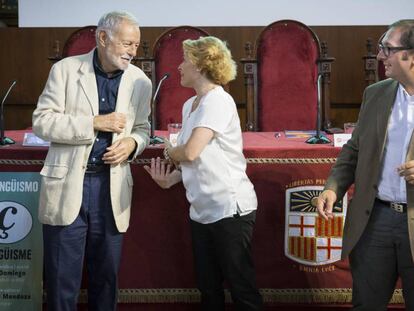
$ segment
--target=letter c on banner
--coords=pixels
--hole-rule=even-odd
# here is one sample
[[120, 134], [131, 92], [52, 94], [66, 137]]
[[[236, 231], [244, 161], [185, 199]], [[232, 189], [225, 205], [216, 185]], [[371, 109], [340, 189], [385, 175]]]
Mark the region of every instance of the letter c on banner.
[[12, 214], [16, 214], [17, 213], [17, 209], [16, 208], [12, 206], [9, 206], [0, 211], [0, 239], [7, 239], [8, 237], [8, 235], [7, 230], [11, 229], [15, 224], [14, 221], [11, 225], [7, 226], [6, 226], [5, 222], [6, 214], [10, 209]]
[[32, 228], [33, 224], [33, 219], [31, 214], [27, 208], [23, 205], [19, 203], [12, 201], [0, 201], [0, 244], [10, 244], [15, 243], [25, 238], [30, 232]]

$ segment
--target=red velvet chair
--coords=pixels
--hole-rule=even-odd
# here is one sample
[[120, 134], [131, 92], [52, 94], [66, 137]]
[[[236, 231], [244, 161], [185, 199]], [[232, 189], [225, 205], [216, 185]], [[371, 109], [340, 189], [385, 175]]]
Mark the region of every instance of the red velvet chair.
[[153, 52], [153, 66], [146, 66], [152, 68], [152, 78], [154, 90], [163, 76], [168, 72], [169, 78], [164, 81], [159, 91], [156, 102], [153, 103], [152, 116], [155, 129], [166, 130], [168, 123], [174, 123], [181, 122], [182, 117], [181, 112], [183, 104], [186, 100], [195, 94], [193, 90], [189, 88], [185, 88], [180, 85], [180, 75], [178, 71], [178, 65], [182, 62], [183, 58], [182, 42], [187, 39], [197, 39], [202, 36], [208, 36], [208, 33], [199, 28], [188, 26], [183, 26], [170, 29], [162, 34], [157, 40], [154, 45]]
[[56, 39], [53, 49], [53, 56], [49, 56], [48, 59], [54, 62], [66, 57], [78, 55], [87, 53], [93, 49], [96, 45], [95, 33], [97, 26], [86, 26], [75, 31], [71, 34], [64, 44], [62, 52], [60, 50], [60, 42]]
[[324, 122], [324, 127], [330, 127], [329, 114], [329, 92], [328, 88], [331, 62], [335, 59], [327, 57], [326, 46], [323, 53], [317, 36], [309, 27], [297, 21], [291, 20], [281, 20], [268, 25], [261, 33], [256, 43], [256, 60], [250, 55], [243, 59], [247, 90], [247, 120], [246, 129], [252, 131], [312, 130], [316, 128], [317, 119], [318, 75], [321, 75], [320, 84], [320, 97], [323, 102], [321, 116]]
[[78, 55], [87, 53], [93, 49], [96, 45], [95, 33], [97, 26], [86, 26], [72, 33], [65, 43], [63, 49], [62, 54], [62, 58], [70, 56]]

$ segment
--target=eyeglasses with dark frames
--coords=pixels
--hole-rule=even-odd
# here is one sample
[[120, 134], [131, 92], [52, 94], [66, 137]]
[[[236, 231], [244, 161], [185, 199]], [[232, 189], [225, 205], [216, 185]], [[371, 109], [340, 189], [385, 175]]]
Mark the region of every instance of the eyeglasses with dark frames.
[[385, 46], [381, 43], [379, 43], [378, 46], [378, 51], [383, 53], [386, 57], [388, 57], [392, 54], [397, 52], [398, 51], [409, 50], [414, 49], [413, 47], [403, 47], [405, 46], [395, 47]]

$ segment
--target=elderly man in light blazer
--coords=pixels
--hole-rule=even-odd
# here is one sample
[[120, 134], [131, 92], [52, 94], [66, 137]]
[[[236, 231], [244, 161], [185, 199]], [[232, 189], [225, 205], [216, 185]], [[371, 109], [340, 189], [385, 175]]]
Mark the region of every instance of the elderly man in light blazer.
[[343, 148], [330, 174], [323, 191], [317, 200], [317, 210], [324, 219], [333, 218], [333, 203], [343, 197], [350, 186], [355, 182], [355, 192], [346, 216], [342, 255], [343, 259], [349, 255], [353, 282], [353, 310], [366, 310], [379, 311], [386, 310], [398, 277], [402, 278], [403, 294], [407, 310], [414, 310], [414, 140], [413, 136], [414, 118], [414, 20], [401, 20], [391, 25], [379, 44], [378, 60], [383, 61], [388, 79], [369, 86], [365, 91], [357, 125], [351, 138]]
[[120, 260], [123, 234], [127, 229], [129, 224], [133, 182], [129, 162], [142, 152], [149, 142], [149, 129], [148, 118], [152, 89], [150, 81], [141, 70], [129, 63], [136, 54], [140, 39], [140, 31], [136, 20], [131, 14], [124, 12], [106, 13], [100, 20], [96, 32], [97, 48], [84, 55], [65, 58], [52, 67], [48, 80], [33, 115], [33, 130], [35, 134], [51, 143], [41, 174], [42, 178], [40, 199], [39, 218], [43, 225], [45, 274], [48, 310], [75, 310], [81, 282], [84, 256], [88, 275], [88, 310], [115, 310], [117, 299], [117, 277]]

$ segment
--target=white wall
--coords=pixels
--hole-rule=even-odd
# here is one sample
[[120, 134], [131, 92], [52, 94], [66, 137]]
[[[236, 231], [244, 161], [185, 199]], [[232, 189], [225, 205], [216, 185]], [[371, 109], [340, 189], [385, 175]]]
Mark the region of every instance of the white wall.
[[406, 18], [413, 18], [414, 12], [414, 0], [294, 0], [290, 1], [272, 0], [94, 0], [19, 0], [19, 27], [77, 27], [96, 24], [99, 18], [103, 13], [113, 10], [125, 10], [134, 14], [142, 26], [176, 26], [181, 25], [204, 26], [263, 26], [280, 19], [295, 19], [312, 26], [323, 25], [387, 25], [399, 19]]

